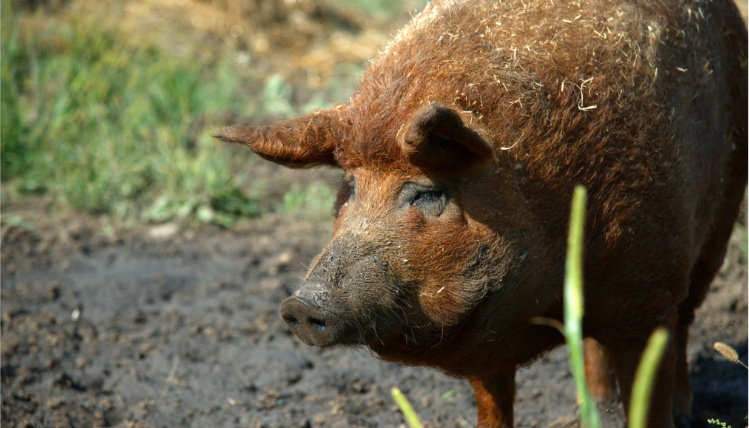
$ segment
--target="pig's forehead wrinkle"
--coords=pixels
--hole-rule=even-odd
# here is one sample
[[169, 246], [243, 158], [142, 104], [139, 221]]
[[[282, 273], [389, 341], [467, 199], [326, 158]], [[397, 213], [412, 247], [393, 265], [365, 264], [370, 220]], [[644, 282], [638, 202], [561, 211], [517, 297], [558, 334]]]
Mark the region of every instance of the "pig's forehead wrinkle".
[[[337, 162], [345, 171], [361, 167], [366, 167], [375, 169], [386, 168], [401, 165], [408, 164], [403, 150], [388, 128], [384, 128], [388, 122], [377, 124], [377, 129], [371, 129], [372, 118], [368, 118], [366, 123], [359, 123], [346, 127], [347, 135], [338, 142], [334, 155]], [[362, 118], [357, 121], [363, 122]]]
[[[381, 219], [374, 219], [369, 215], [362, 215], [357, 218], [345, 232], [347, 240], [353, 242], [357, 242], [366, 247], [361, 251], [361, 255], [364, 256], [378, 248], [391, 246], [392, 241], [388, 235], [395, 231], [385, 225]], [[382, 217], [384, 218], [386, 213], [383, 211]]]

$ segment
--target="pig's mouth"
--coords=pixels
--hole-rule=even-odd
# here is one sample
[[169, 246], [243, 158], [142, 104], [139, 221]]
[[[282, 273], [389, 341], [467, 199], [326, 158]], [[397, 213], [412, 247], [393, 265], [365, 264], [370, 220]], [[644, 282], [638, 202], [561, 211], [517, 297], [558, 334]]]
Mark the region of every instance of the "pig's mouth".
[[435, 331], [425, 327], [403, 329], [404, 319], [391, 319], [376, 316], [367, 320], [361, 319], [356, 321], [348, 320], [319, 303], [315, 301], [314, 297], [294, 295], [282, 303], [280, 313], [282, 318], [291, 330], [301, 341], [310, 346], [327, 347], [338, 345], [365, 345], [382, 357], [387, 359], [413, 357], [442, 343], [444, 331]]
[[360, 342], [359, 335], [357, 329], [345, 322], [337, 315], [305, 297], [294, 296], [289, 298], [282, 304], [280, 312], [283, 319], [294, 334], [306, 344], [311, 346], [326, 347], [343, 344], [356, 344]]

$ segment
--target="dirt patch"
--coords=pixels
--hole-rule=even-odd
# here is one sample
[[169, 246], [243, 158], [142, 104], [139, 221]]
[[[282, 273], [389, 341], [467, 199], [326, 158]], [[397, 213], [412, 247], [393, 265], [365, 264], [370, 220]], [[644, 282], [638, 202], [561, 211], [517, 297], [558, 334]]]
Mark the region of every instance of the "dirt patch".
[[[291, 335], [277, 313], [281, 302], [298, 284], [308, 262], [328, 240], [330, 223], [311, 223], [297, 219], [263, 218], [236, 232], [209, 227], [194, 231], [177, 227], [123, 228], [104, 218], [56, 212], [42, 203], [4, 207], [4, 216], [16, 219], [2, 228], [2, 422], [4, 426], [112, 426], [387, 427], [405, 423], [390, 396], [390, 388], [398, 385], [407, 395], [428, 427], [466, 427], [475, 423], [475, 406], [469, 384], [432, 370], [381, 362], [364, 349], [319, 349], [307, 347]], [[724, 341], [737, 349], [745, 362], [747, 358], [747, 275], [738, 236], [729, 252], [728, 261], [697, 318], [689, 350], [695, 393], [696, 426], [707, 426], [707, 418], [719, 418], [735, 427], [746, 426], [747, 378], [745, 369], [724, 360], [712, 350], [713, 341]], [[575, 396], [564, 348], [558, 348], [518, 374], [517, 427], [576, 426]], [[609, 426], [621, 425], [621, 408], [603, 412]]]

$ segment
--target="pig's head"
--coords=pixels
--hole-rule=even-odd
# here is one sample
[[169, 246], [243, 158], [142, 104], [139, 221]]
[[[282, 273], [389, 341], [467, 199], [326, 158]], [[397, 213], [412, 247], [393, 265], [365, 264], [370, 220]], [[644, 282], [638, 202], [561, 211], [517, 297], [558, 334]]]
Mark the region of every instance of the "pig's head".
[[451, 108], [430, 104], [401, 122], [362, 128], [343, 105], [265, 127], [228, 127], [216, 134], [220, 140], [245, 144], [265, 159], [290, 167], [330, 166], [344, 169], [345, 178], [338, 192], [332, 240], [311, 265], [302, 285], [281, 307], [281, 315], [293, 332], [306, 344], [318, 346], [366, 344], [384, 358], [418, 363], [440, 348], [456, 346], [458, 342], [497, 340], [501, 334], [485, 314], [491, 311], [494, 318], [513, 319], [520, 308], [506, 303], [506, 295], [513, 289], [527, 253], [521, 244], [523, 216], [519, 194], [508, 181], [505, 191], [497, 188], [506, 169], [494, 154], [492, 146], [483, 132], [469, 125], [472, 118]]

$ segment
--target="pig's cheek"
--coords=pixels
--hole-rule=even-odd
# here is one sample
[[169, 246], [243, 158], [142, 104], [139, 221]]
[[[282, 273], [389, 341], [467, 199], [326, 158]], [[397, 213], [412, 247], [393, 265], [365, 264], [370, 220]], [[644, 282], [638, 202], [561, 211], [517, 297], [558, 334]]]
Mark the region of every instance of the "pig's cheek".
[[435, 324], [444, 326], [454, 324], [460, 319], [463, 312], [464, 304], [458, 300], [450, 288], [450, 285], [435, 287], [431, 287], [419, 294], [419, 304], [431, 322]]

